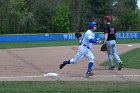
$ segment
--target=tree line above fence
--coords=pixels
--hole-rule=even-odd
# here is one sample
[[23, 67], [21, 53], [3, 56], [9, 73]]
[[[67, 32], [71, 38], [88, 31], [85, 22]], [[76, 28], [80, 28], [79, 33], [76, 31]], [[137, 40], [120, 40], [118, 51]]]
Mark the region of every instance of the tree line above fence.
[[140, 30], [140, 11], [138, 8], [137, 4], [137, 0], [0, 0], [0, 33], [3, 34], [8, 34], [35, 33], [62, 33], [74, 32], [78, 30], [80, 31], [84, 31], [87, 29], [87, 25], [88, 21], [93, 20], [97, 22], [98, 24], [98, 31], [103, 31], [104, 24], [104, 20], [103, 20], [105, 15], [110, 15], [112, 20], [111, 21], [117, 29], [117, 30], [122, 31], [136, 31]]

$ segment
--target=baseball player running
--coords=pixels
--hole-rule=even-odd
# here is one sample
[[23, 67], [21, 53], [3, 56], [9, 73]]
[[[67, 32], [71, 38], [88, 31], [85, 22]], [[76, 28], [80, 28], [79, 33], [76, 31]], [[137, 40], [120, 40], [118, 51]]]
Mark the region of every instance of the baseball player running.
[[89, 28], [86, 32], [83, 38], [80, 46], [78, 47], [76, 55], [71, 59], [63, 62], [62, 65], [61, 63], [59, 68], [61, 69], [68, 64], [74, 64], [78, 62], [82, 57], [84, 57], [88, 58], [89, 61], [87, 70], [86, 74], [86, 78], [90, 77], [88, 76], [93, 76], [94, 75], [92, 71], [92, 69], [94, 62], [94, 56], [91, 51], [92, 45], [92, 43], [96, 43], [97, 41], [95, 38], [94, 30], [95, 32], [97, 28], [97, 26], [96, 22], [92, 21], [90, 22], [89, 22], [88, 26]]
[[105, 35], [105, 41], [107, 48], [108, 59], [110, 64], [110, 66], [109, 70], [114, 70], [115, 68], [115, 66], [113, 60], [113, 55], [114, 57], [117, 61], [119, 65], [118, 70], [121, 70], [123, 65], [122, 61], [121, 60], [116, 51], [116, 40], [115, 42], [116, 38], [116, 35], [115, 37], [116, 31], [116, 30], [110, 23], [110, 16], [105, 16], [105, 18], [106, 24], [104, 33]]

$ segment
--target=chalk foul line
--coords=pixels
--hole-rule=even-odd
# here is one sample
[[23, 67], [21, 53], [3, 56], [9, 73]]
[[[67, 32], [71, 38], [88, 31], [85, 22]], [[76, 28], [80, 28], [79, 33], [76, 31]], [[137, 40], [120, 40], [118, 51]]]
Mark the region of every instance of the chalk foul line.
[[[40, 75], [36, 75], [38, 76], [1, 76], [0, 79], [16, 79], [29, 78], [43, 78], [44, 76], [44, 78], [48, 76]], [[96, 77], [115, 77], [119, 76], [128, 77], [140, 77], [140, 75], [93, 75]], [[61, 76], [60, 75], [60, 77], [61, 77]]]

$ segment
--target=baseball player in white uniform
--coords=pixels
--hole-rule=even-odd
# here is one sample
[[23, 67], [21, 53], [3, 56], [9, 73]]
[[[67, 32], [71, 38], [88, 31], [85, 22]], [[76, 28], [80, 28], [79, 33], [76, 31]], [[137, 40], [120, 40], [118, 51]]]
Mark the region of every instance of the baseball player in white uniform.
[[88, 26], [89, 28], [86, 32], [82, 40], [81, 44], [78, 48], [76, 55], [74, 55], [74, 57], [72, 59], [65, 61], [61, 64], [60, 65], [59, 69], [60, 68], [61, 69], [68, 64], [74, 64], [78, 62], [82, 57], [86, 57], [88, 60], [89, 61], [86, 74], [86, 78], [90, 76], [93, 76], [94, 75], [92, 71], [92, 69], [94, 62], [94, 56], [92, 52], [91, 51], [92, 47], [92, 43], [96, 43], [99, 42], [95, 39], [95, 35], [94, 31], [96, 31], [97, 27], [97, 26], [96, 22], [92, 21], [90, 22], [89, 22]]

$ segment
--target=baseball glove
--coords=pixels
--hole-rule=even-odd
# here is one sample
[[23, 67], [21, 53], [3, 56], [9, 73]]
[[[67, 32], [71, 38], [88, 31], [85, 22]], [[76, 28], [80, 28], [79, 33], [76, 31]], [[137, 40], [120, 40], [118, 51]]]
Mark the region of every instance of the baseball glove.
[[81, 39], [82, 34], [80, 32], [76, 32], [75, 34], [75, 38], [79, 39], [80, 37]]
[[107, 51], [106, 43], [105, 45], [104, 43], [101, 47], [101, 51]]

